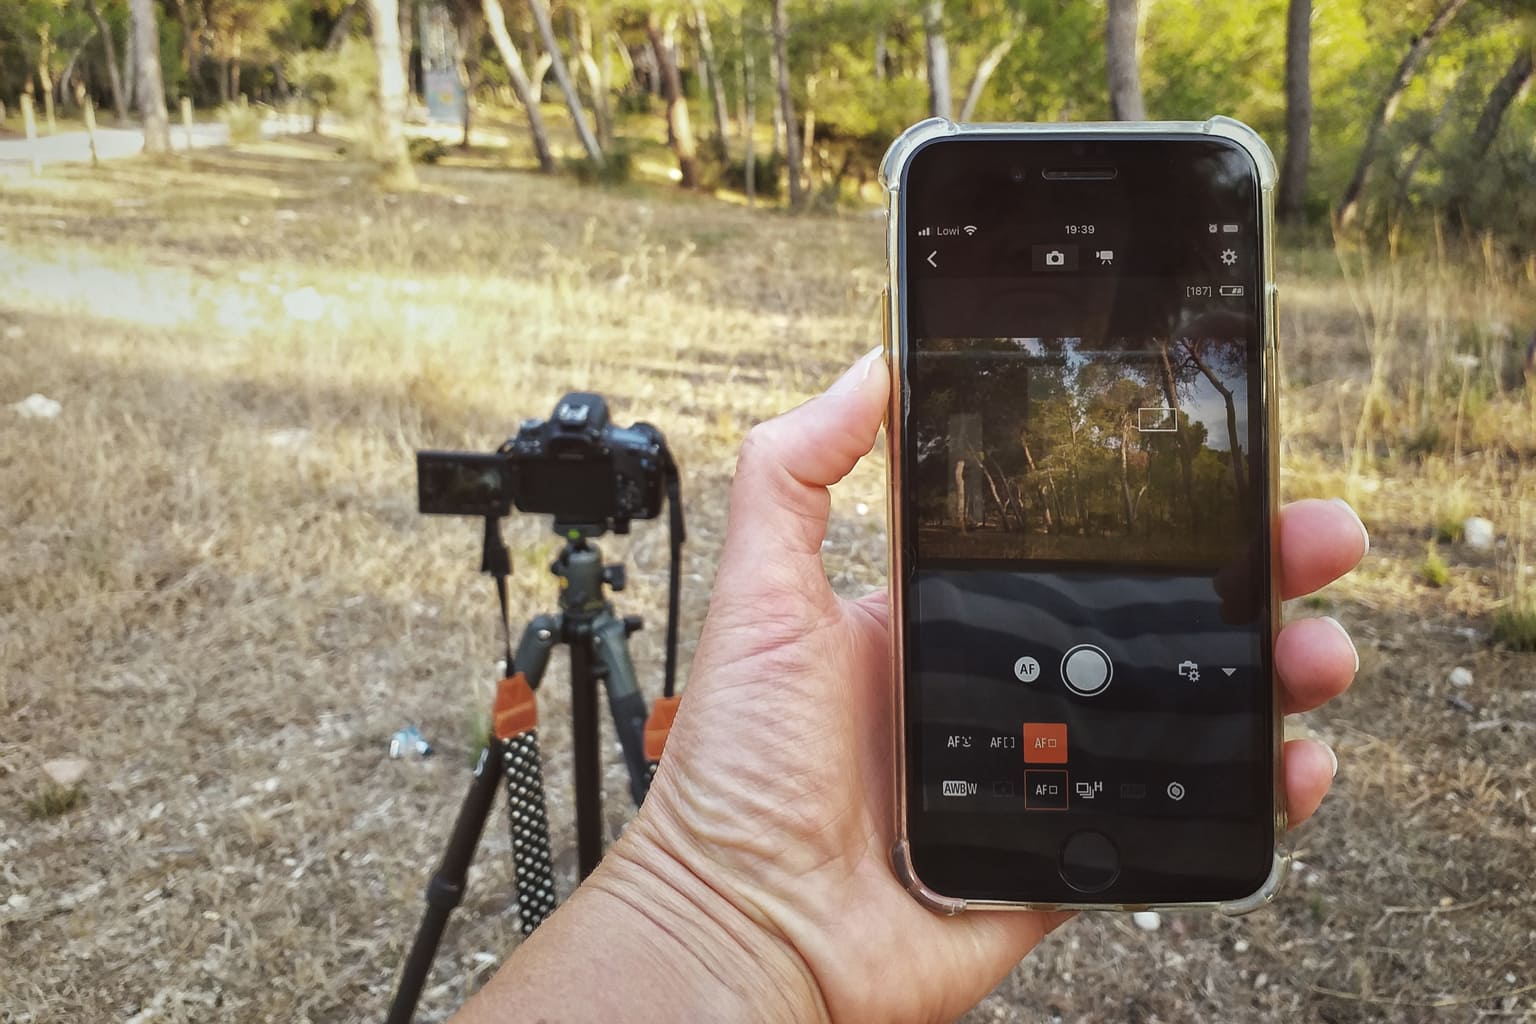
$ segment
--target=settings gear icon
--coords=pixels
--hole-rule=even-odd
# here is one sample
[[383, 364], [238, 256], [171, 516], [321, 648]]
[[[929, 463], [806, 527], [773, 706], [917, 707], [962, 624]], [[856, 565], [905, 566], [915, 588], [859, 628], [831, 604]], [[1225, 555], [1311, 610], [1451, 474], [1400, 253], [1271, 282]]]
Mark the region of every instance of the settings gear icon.
[[1223, 264], [1230, 267], [1236, 264], [1238, 256], [1235, 250], [1229, 248], [1222, 251], [1220, 258]]

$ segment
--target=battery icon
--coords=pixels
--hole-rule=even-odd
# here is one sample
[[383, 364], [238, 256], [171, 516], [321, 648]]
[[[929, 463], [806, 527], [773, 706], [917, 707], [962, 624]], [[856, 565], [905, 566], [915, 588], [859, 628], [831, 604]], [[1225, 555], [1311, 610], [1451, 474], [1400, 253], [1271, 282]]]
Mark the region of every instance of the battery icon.
[[1219, 288], [1219, 295], [1223, 297], [1241, 297], [1246, 293], [1243, 285], [1221, 285]]

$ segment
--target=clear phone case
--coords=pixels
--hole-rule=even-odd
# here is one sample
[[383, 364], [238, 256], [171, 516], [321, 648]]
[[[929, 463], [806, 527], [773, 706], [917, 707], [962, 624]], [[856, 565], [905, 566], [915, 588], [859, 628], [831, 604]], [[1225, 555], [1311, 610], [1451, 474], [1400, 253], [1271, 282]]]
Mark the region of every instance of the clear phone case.
[[[1280, 760], [1284, 726], [1277, 693], [1273, 698], [1274, 806], [1276, 845], [1270, 874], [1256, 892], [1232, 901], [1149, 904], [1039, 903], [963, 899], [945, 896], [930, 889], [915, 872], [907, 830], [904, 667], [901, 638], [902, 608], [902, 507], [899, 499], [902, 435], [901, 403], [905, 387], [899, 358], [902, 298], [900, 277], [905, 236], [901, 189], [906, 166], [915, 153], [935, 140], [956, 137], [1036, 139], [1101, 135], [1139, 137], [1200, 136], [1225, 138], [1241, 146], [1253, 159], [1259, 178], [1262, 234], [1261, 270], [1265, 293], [1259, 339], [1265, 350], [1267, 401], [1270, 437], [1278, 437], [1278, 390], [1274, 266], [1274, 196], [1278, 171], [1270, 150], [1258, 134], [1236, 119], [1218, 116], [1203, 122], [1005, 123], [965, 124], [934, 117], [914, 124], [893, 142], [883, 159], [879, 176], [887, 198], [887, 286], [882, 305], [885, 353], [893, 380], [887, 426], [890, 527], [889, 532], [890, 598], [893, 627], [891, 656], [895, 686], [895, 775], [896, 839], [890, 856], [899, 879], [920, 903], [936, 912], [951, 915], [971, 909], [1052, 911], [1066, 909], [1135, 911], [1205, 909], [1232, 915], [1247, 914], [1269, 903], [1281, 888], [1289, 871], [1290, 853], [1285, 844], [1286, 810]], [[1270, 522], [1278, 522], [1278, 445], [1271, 444], [1269, 464]], [[1278, 590], [1271, 590], [1271, 635], [1278, 633], [1280, 597]], [[1277, 566], [1270, 579], [1278, 580]]]

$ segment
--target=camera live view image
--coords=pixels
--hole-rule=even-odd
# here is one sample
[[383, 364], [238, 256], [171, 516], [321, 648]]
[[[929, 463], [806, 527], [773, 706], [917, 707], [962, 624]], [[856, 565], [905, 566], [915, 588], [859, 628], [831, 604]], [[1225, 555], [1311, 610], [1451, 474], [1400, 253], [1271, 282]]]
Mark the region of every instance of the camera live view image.
[[[1293, 1024], [1536, 1024], [1536, 81], [1531, 0], [155, 0], [0, 0], [0, 1021], [4, 1024], [396, 1024], [488, 1021], [781, 1020]], [[1285, 646], [1307, 666], [1285, 728], [1304, 781], [1290, 883], [1254, 915], [1083, 913], [1025, 951], [915, 905], [883, 860], [894, 843], [888, 614], [876, 600], [829, 629], [776, 628], [846, 606], [766, 593], [790, 574], [852, 600], [889, 589], [887, 445], [877, 423], [844, 445], [818, 420], [798, 456], [869, 453], [795, 515], [772, 516], [774, 486], [732, 502], [753, 428], [792, 408], [814, 418], [847, 398], [811, 402], [879, 341], [891, 237], [940, 310], [982, 314], [995, 254], [1014, 252], [1039, 321], [913, 320], [931, 380], [912, 433], [920, 551], [941, 573], [1094, 572], [1196, 579], [1234, 560], [1262, 461], [1250, 438], [1261, 413], [1234, 314], [1266, 309], [1256, 254], [1272, 250], [1278, 287], [1278, 500], [1343, 499], [1371, 535], [1359, 569], [1334, 579], [1365, 541], [1342, 509], [1340, 565], [1287, 584]], [[933, 223], [896, 224], [880, 180], [882, 157], [906, 128], [936, 115], [967, 124], [1241, 120], [1274, 151], [1274, 230], [1194, 183], [1141, 195], [1097, 160], [1062, 164], [1111, 201], [1057, 204], [1026, 159], [1008, 185], [1042, 200], [1019, 210], [963, 177], [926, 197]], [[672, 873], [630, 857], [686, 799], [720, 814], [721, 833], [679, 836]], [[1161, 288], [1155, 320], [1122, 303], [1052, 302], [1056, 281], [1098, 281], [1107, 295], [1135, 275]], [[633, 865], [636, 915], [583, 919], [582, 877]], [[1059, 664], [1017, 646], [997, 628], [999, 686], [1060, 686]], [[1204, 659], [1201, 687], [1221, 685], [1220, 663], [1173, 639], [1165, 672]], [[1174, 234], [1128, 232], [1135, 207], [1184, 216]], [[718, 667], [749, 649], [780, 668], [725, 678]], [[711, 680], [720, 698], [706, 728], [678, 744]], [[1066, 717], [1072, 773], [1095, 738]], [[657, 901], [675, 896], [675, 928], [656, 927]], [[1287, 560], [1327, 540], [1301, 529]], [[846, 386], [880, 387], [878, 362]]]
[[1179, 338], [1086, 340], [1081, 338], [1007, 338], [999, 339], [920, 339], [916, 345], [911, 422], [917, 482], [919, 557], [926, 562], [973, 559], [1220, 566], [1238, 556], [1246, 546], [1245, 509], [1251, 508], [1246, 342], [1242, 339]]

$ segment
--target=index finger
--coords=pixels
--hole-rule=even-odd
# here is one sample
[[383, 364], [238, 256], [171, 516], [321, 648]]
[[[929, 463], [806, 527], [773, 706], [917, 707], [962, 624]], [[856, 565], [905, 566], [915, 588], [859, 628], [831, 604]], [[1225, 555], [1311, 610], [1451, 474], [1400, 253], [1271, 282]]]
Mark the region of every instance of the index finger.
[[1317, 590], [1351, 571], [1369, 550], [1369, 535], [1364, 525], [1352, 508], [1341, 499], [1304, 499], [1285, 505], [1280, 512], [1280, 578], [1282, 599], [1288, 600]]

